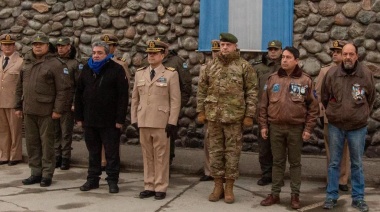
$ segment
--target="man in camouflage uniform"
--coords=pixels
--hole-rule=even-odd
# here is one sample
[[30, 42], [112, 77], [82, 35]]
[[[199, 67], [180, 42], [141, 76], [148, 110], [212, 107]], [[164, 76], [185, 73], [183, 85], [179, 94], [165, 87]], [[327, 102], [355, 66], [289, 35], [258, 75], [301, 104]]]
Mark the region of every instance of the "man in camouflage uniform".
[[[327, 66], [323, 67], [322, 68], [316, 80], [315, 88], [317, 95], [319, 103], [320, 111], [321, 123], [323, 123], [325, 149], [326, 151], [327, 166], [328, 168], [330, 157], [329, 145], [328, 138], [328, 120], [325, 113], [325, 109], [321, 101], [321, 93], [322, 83], [324, 78], [327, 73], [331, 68], [341, 64], [343, 59], [342, 54], [342, 49], [345, 43], [342, 41], [337, 40], [332, 43], [333, 44], [330, 49], [331, 51], [333, 62]], [[348, 180], [350, 171], [349, 164], [350, 157], [349, 156], [349, 150], [347, 140], [344, 145], [344, 149], [343, 153], [340, 167], [339, 188], [342, 191], [348, 191]]]
[[29, 158], [29, 166], [31, 169], [31, 176], [21, 182], [25, 185], [29, 185], [39, 183], [41, 187], [47, 187], [51, 185], [55, 167], [54, 140], [54, 119], [59, 119], [64, 110], [67, 99], [70, 94], [69, 73], [65, 64], [56, 57], [55, 50], [49, 42], [49, 38], [43, 34], [37, 34], [32, 40], [32, 50], [27, 53], [24, 59], [24, 63], [17, 86], [16, 95], [16, 115], [21, 118], [24, 114], [25, 134], [27, 151]]
[[67, 37], [59, 37], [56, 43], [56, 46], [59, 59], [65, 63], [70, 77], [71, 94], [68, 98], [63, 112], [60, 119], [54, 120], [55, 126], [55, 144], [56, 168], [60, 167], [61, 170], [68, 170], [70, 167], [71, 150], [72, 138], [74, 122], [74, 118], [73, 114], [74, 108], [73, 100], [75, 92], [76, 87], [76, 83], [79, 76], [79, 72], [83, 66], [75, 57], [76, 55], [76, 49], [71, 44], [71, 40]]
[[[282, 45], [281, 41], [275, 40], [271, 40], [273, 41], [268, 42], [268, 54], [263, 54], [263, 59], [261, 63], [254, 66], [255, 71], [256, 71], [259, 82], [259, 93], [258, 98], [259, 102], [262, 95], [264, 86], [268, 79], [269, 75], [276, 71], [280, 66], [281, 61]], [[259, 132], [258, 134], [259, 156], [259, 160], [262, 173], [262, 176], [257, 182], [258, 185], [263, 186], [267, 185], [272, 182], [272, 171], [273, 159], [271, 147], [270, 142], [265, 141], [261, 136]]]
[[[177, 71], [179, 75], [181, 95], [181, 109], [185, 106], [189, 100], [192, 92], [192, 86], [191, 82], [192, 78], [188, 70], [187, 64], [183, 58], [181, 57], [173, 50], [166, 49], [165, 57], [161, 63], [166, 67], [172, 67]], [[170, 166], [175, 156], [175, 141], [178, 137], [178, 126], [175, 126], [170, 136]], [[163, 42], [169, 45], [168, 40], [166, 36], [158, 36], [154, 39]]]
[[[198, 123], [205, 123], [207, 120], [208, 128], [208, 137], [210, 144], [209, 154], [210, 153], [211, 172], [214, 179], [215, 186], [213, 191], [209, 196], [209, 201], [217, 201], [224, 195], [224, 201], [227, 203], [234, 203], [233, 187], [235, 179], [238, 177], [239, 173], [238, 165], [242, 146], [242, 126], [249, 127], [253, 126], [253, 118], [255, 117], [257, 98], [257, 80], [255, 71], [249, 63], [240, 57], [237, 51], [237, 45], [238, 39], [233, 35], [229, 33], [220, 33], [220, 52], [212, 62], [208, 64], [203, 74], [199, 80], [197, 100]], [[223, 186], [223, 178], [227, 179], [226, 180], [225, 192]]]
[[[109, 53], [113, 55], [114, 55], [116, 50], [117, 50], [118, 40], [118, 39], [115, 35], [111, 34], [105, 34], [100, 37], [101, 42], [102, 41], [103, 41], [109, 45]], [[130, 85], [131, 73], [129, 69], [128, 68], [128, 63], [127, 63], [125, 58], [112, 56], [112, 60], [122, 66], [126, 74], [126, 76], [128, 80], [128, 84]], [[101, 162], [102, 170], [106, 170], [105, 169], [107, 161], [106, 160], [104, 147], [102, 147], [102, 157]]]

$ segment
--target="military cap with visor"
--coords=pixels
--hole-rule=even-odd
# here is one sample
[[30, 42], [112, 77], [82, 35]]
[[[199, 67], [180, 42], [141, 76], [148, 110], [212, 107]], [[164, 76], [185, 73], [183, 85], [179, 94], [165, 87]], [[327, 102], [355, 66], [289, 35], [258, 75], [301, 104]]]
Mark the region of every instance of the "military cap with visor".
[[282, 42], [277, 40], [273, 40], [268, 42], [268, 46], [267, 49], [269, 50], [271, 48], [282, 49]]
[[118, 39], [115, 35], [109, 34], [105, 34], [100, 37], [101, 41], [103, 41], [109, 45], [117, 45], [118, 43]]
[[154, 40], [160, 41], [165, 43], [168, 44], [169, 42], [167, 36], [163, 35], [159, 35], [155, 37]]
[[220, 33], [220, 42], [228, 42], [236, 44], [238, 41], [238, 39], [233, 34], [229, 33]]
[[71, 42], [69, 38], [67, 37], [60, 37], [57, 41], [56, 45], [69, 45]]
[[149, 53], [152, 52], [159, 52], [163, 51], [168, 48], [168, 45], [165, 43], [161, 41], [155, 40], [146, 41], [148, 46], [145, 52]]
[[220, 51], [220, 41], [218, 40], [212, 40], [211, 43], [211, 50], [214, 51]]
[[345, 43], [339, 40], [336, 40], [332, 42], [332, 47], [330, 47], [330, 50], [333, 51], [337, 49], [338, 50], [342, 50], [344, 45], [345, 45]]
[[4, 34], [0, 36], [0, 43], [3, 44], [14, 44], [16, 41], [15, 36], [13, 35], [8, 34]]
[[39, 33], [35, 35], [32, 40], [32, 44], [35, 43], [43, 43], [48, 44], [49, 42], [49, 37], [42, 33]]

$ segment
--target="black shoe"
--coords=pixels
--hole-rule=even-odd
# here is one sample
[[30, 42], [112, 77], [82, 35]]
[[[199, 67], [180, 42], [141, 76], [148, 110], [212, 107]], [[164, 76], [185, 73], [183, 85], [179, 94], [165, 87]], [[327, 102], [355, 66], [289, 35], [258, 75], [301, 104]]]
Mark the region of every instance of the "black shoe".
[[0, 165], [4, 165], [8, 163], [8, 161], [0, 161]]
[[62, 158], [62, 162], [60, 168], [62, 170], [68, 170], [70, 167], [70, 159], [68, 158]]
[[109, 184], [109, 193], [119, 193], [119, 188], [116, 182], [111, 182], [107, 183]]
[[55, 168], [57, 168], [61, 167], [62, 161], [62, 157], [60, 156], [56, 156], [56, 163]]
[[339, 184], [339, 189], [342, 191], [348, 191], [349, 189], [346, 183], [346, 185]]
[[157, 200], [161, 200], [165, 198], [166, 196], [166, 192], [155, 192], [155, 199]]
[[353, 200], [352, 202], [352, 206], [355, 208], [359, 209], [359, 211], [364, 212], [370, 211], [369, 210], [369, 208], [367, 204], [364, 200]]
[[207, 175], [203, 175], [200, 179], [200, 181], [212, 181], [215, 179], [211, 176]]
[[269, 184], [272, 183], [272, 178], [268, 177], [263, 177], [257, 181], [257, 185], [264, 186]]
[[141, 192], [140, 191], [139, 197], [142, 198], [147, 198], [155, 196], [156, 191], [155, 193], [155, 191], [145, 190]]
[[337, 200], [329, 198], [330, 199], [325, 200], [325, 202], [323, 208], [323, 209], [327, 209], [329, 210], [334, 208], [337, 204]]
[[41, 182], [40, 183], [40, 187], [49, 187], [51, 185], [52, 181], [52, 179], [50, 178], [42, 178]]
[[8, 166], [12, 166], [16, 165], [21, 161], [18, 160], [16, 161], [9, 161]]
[[30, 185], [38, 183], [40, 183], [42, 178], [41, 176], [35, 176], [31, 175], [29, 178], [22, 180], [22, 183], [25, 185]]
[[88, 191], [90, 190], [99, 188], [99, 182], [86, 181], [86, 183], [81, 186], [80, 189], [82, 191]]
[[101, 166], [101, 171], [105, 171], [106, 167], [107, 166]]

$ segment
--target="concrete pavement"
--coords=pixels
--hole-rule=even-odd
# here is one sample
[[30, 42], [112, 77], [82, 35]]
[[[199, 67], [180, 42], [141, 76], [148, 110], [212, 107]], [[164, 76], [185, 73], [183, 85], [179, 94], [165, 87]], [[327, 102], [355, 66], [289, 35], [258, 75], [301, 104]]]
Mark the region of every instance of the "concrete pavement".
[[[203, 150], [177, 148], [170, 185], [165, 200], [143, 199], [138, 199], [138, 193], [143, 190], [143, 180], [141, 150], [139, 146], [121, 146], [122, 172], [120, 176], [120, 194], [109, 194], [104, 173], [102, 176], [100, 188], [87, 192], [83, 192], [78, 189], [86, 180], [87, 151], [83, 142], [73, 142], [73, 168], [67, 171], [56, 169], [53, 180], [53, 184], [47, 188], [41, 188], [38, 184], [28, 186], [22, 185], [21, 180], [29, 177], [30, 171], [26, 163], [11, 167], [6, 165], [0, 166], [0, 211], [40, 211], [44, 212], [59, 211], [105, 211], [109, 212], [116, 211], [162, 212], [183, 211], [215, 212], [224, 211], [292, 211], [289, 205], [290, 197], [289, 179], [287, 179], [281, 195], [281, 204], [263, 208], [259, 203], [270, 191], [271, 185], [262, 187], [255, 184], [259, 176], [259, 170], [257, 154], [253, 153], [242, 153], [240, 169], [243, 175], [237, 180], [234, 190], [236, 200], [235, 204], [227, 204], [222, 200], [215, 203], [209, 202], [207, 198], [213, 187], [213, 182], [200, 182], [199, 178], [203, 165]], [[318, 156], [303, 156], [303, 179], [300, 199], [303, 207], [298, 211], [326, 211], [321, 208], [325, 197], [325, 158]], [[365, 171], [367, 178], [366, 199], [371, 211], [380, 211], [379, 201], [380, 193], [377, 180], [379, 160], [365, 159]], [[333, 211], [358, 211], [350, 206], [351, 202], [350, 192], [342, 192], [337, 207]]]

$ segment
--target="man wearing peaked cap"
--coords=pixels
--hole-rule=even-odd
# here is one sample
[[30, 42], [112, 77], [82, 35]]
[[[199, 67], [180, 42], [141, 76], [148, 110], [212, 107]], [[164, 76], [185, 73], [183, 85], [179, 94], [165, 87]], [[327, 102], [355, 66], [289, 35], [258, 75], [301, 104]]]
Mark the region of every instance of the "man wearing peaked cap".
[[[119, 57], [118, 57], [114, 55], [117, 49], [118, 44], [119, 40], [118, 39], [115, 35], [111, 34], [103, 34], [100, 38], [101, 41], [103, 41], [109, 45], [109, 53], [113, 55], [112, 60], [122, 66], [125, 72], [126, 76], [128, 80], [128, 84], [130, 85], [131, 73], [128, 67], [128, 63], [127, 63], [125, 58]], [[105, 151], [103, 146], [102, 151], [102, 158], [101, 162], [102, 170], [105, 170], [106, 164], [107, 162], [105, 156]]]
[[[330, 47], [332, 58], [332, 63], [324, 67], [322, 67], [316, 80], [315, 88], [319, 103], [320, 111], [319, 117], [321, 121], [324, 125], [323, 130], [324, 128], [324, 140], [326, 153], [327, 167], [330, 159], [329, 143], [328, 136], [328, 120], [325, 113], [325, 109], [321, 101], [321, 91], [324, 77], [331, 68], [340, 65], [343, 59], [342, 54], [342, 49], [345, 43], [345, 42], [338, 40], [334, 40]], [[343, 191], [348, 191], [348, 181], [350, 170], [350, 166], [349, 161], [350, 159], [349, 154], [349, 150], [348, 146], [347, 141], [345, 141], [342, 158], [340, 166], [339, 189]]]
[[[205, 175], [201, 176], [200, 181], [211, 181], [215, 179], [211, 176], [210, 160], [209, 149], [210, 144], [209, 141], [207, 134], [208, 132], [207, 126], [207, 123], [205, 123], [204, 126], [204, 130], [206, 135], [204, 137], [204, 147], [205, 157], [204, 170], [204, 174]], [[211, 47], [212, 59], [214, 59], [217, 55], [220, 50], [220, 41], [218, 40], [212, 40], [211, 43]], [[212, 63], [209, 60], [207, 63], [203, 64], [202, 65], [200, 68], [200, 76], [204, 75], [205, 69], [208, 63]]]
[[180, 89], [178, 72], [169, 67], [165, 67], [162, 63], [168, 45], [158, 40], [152, 40], [147, 42], [147, 49], [149, 66], [141, 68], [135, 73], [135, 81], [132, 94], [131, 111], [131, 122], [134, 127], [139, 129], [140, 142], [142, 147], [144, 167], [144, 191], [140, 192], [139, 197], [146, 198], [154, 196], [156, 200], [161, 200], [166, 197], [166, 193], [169, 183], [169, 167], [170, 145], [169, 138], [175, 129], [177, 124], [181, 103]]
[[[239, 163], [241, 148], [243, 127], [252, 127], [256, 111], [257, 95], [257, 82], [256, 73], [248, 62], [239, 56], [237, 49], [237, 44], [238, 39], [233, 35], [229, 33], [220, 33], [220, 49], [221, 53], [207, 65], [204, 72], [199, 77], [197, 100], [197, 118], [198, 122], [203, 124], [207, 122], [208, 128], [207, 132], [210, 146], [210, 160], [211, 174], [214, 179], [214, 190], [209, 196], [209, 201], [215, 202], [224, 196], [225, 203], [233, 203], [235, 199], [233, 192], [234, 183], [239, 175]], [[223, 180], [226, 179], [226, 188], [223, 187]], [[243, 102], [246, 104], [235, 104], [238, 102]]]
[[[253, 67], [255, 69], [259, 83], [258, 101], [260, 102], [261, 97], [264, 91], [264, 87], [266, 83], [269, 76], [276, 71], [280, 67], [282, 50], [282, 43], [277, 40], [268, 41], [268, 45], [267, 50], [269, 51], [262, 54], [262, 61], [258, 64]], [[257, 182], [258, 185], [263, 186], [267, 185], [272, 182], [272, 175], [273, 157], [270, 142], [262, 138], [262, 137], [259, 131], [258, 134], [259, 156], [259, 160], [261, 171], [261, 178]]]
[[0, 100], [0, 130], [1, 128], [0, 137], [0, 165], [7, 164], [11, 166], [15, 165], [22, 160], [22, 119], [18, 118], [15, 114], [14, 106], [16, 103], [15, 95], [17, 82], [19, 78], [23, 62], [22, 58], [16, 50], [15, 42], [16, 42], [15, 36], [8, 34], [2, 34], [0, 38], [1, 51], [0, 56]]
[[[166, 35], [159, 35], [155, 36], [154, 40], [158, 45], [165, 46], [165, 56], [162, 63], [165, 67], [169, 67], [173, 68], [178, 72], [180, 81], [181, 97], [181, 108], [185, 106], [188, 102], [190, 98], [192, 92], [191, 77], [190, 73], [188, 70], [188, 65], [184, 59], [178, 55], [175, 50], [169, 50], [169, 41]], [[174, 132], [170, 136], [170, 157], [169, 162], [171, 166], [175, 156], [175, 142], [178, 138], [178, 128], [174, 128], [172, 132]]]
[[81, 67], [79, 61], [75, 58], [76, 54], [76, 50], [74, 46], [72, 46], [70, 38], [66, 37], [59, 37], [56, 43], [56, 47], [58, 55], [59, 60], [65, 63], [70, 80], [70, 95], [67, 99], [67, 103], [60, 119], [54, 120], [55, 126], [55, 149], [56, 163], [55, 167], [62, 170], [66, 170], [70, 168], [71, 150], [72, 138], [74, 119], [73, 112], [74, 106], [74, 95], [76, 88], [77, 82], [80, 72]]
[[32, 38], [32, 50], [28, 52], [25, 58], [21, 76], [23, 77], [18, 82], [16, 92], [16, 115], [21, 118], [24, 114], [26, 146], [29, 157], [29, 166], [31, 170], [31, 176], [21, 182], [25, 185], [29, 185], [39, 183], [41, 187], [46, 187], [51, 185], [55, 167], [54, 140], [54, 120], [59, 119], [64, 111], [67, 99], [70, 95], [70, 80], [66, 65], [56, 57], [56, 53], [50, 50], [49, 39], [45, 34], [38, 34]]

